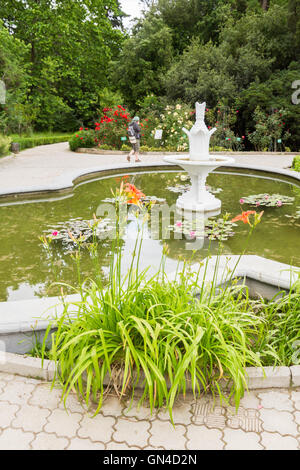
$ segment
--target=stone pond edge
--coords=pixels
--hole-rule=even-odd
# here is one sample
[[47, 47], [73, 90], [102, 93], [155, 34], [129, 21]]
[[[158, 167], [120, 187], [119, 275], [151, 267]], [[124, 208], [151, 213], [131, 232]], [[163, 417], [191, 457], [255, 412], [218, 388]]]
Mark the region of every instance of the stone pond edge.
[[[180, 167], [172, 164], [163, 162], [144, 162], [140, 163], [118, 163], [104, 168], [100, 165], [94, 167], [77, 169], [72, 171], [65, 175], [57, 177], [51, 184], [42, 185], [38, 183], [29, 187], [19, 186], [3, 190], [0, 189], [0, 198], [5, 199], [14, 196], [34, 196], [45, 195], [62, 191], [73, 191], [77, 183], [82, 179], [91, 178], [98, 176], [102, 173], [105, 174], [116, 171], [130, 171], [137, 170], [165, 169], [170, 168], [175, 170]], [[284, 169], [261, 165], [245, 163], [232, 163], [232, 164], [220, 167], [219, 170], [225, 169], [238, 169], [263, 172], [272, 174], [278, 176], [284, 176], [300, 182], [300, 172], [289, 169]], [[241, 153], [232, 154], [226, 153], [226, 155], [241, 155]], [[168, 155], [160, 153], [158, 155]]]
[[[261, 368], [249, 367], [245, 369], [245, 372], [248, 390], [272, 388], [291, 388], [300, 386], [300, 365], [289, 367], [282, 366], [274, 367], [270, 366], [266, 367], [262, 370]], [[2, 359], [0, 362], [0, 372], [12, 374], [30, 378], [37, 379], [49, 382], [55, 378], [55, 361], [45, 360], [42, 367], [42, 359], [27, 356], [19, 355], [12, 353], [2, 353]], [[187, 382], [187, 391], [192, 392], [191, 384]]]

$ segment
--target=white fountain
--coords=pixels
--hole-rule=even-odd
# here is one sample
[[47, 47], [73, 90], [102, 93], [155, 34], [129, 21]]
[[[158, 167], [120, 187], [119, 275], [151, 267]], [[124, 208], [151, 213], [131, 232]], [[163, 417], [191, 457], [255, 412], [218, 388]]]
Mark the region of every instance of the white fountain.
[[218, 167], [233, 164], [235, 159], [229, 157], [221, 156], [209, 155], [209, 147], [210, 139], [216, 128], [209, 130], [204, 122], [205, 117], [206, 103], [196, 103], [196, 122], [190, 131], [184, 128], [183, 131], [189, 136], [189, 149], [190, 147], [189, 157], [175, 156], [170, 156], [163, 158], [167, 162], [180, 166], [189, 173], [192, 183], [191, 189], [178, 198], [176, 205], [179, 210], [190, 212], [198, 212], [207, 213], [207, 216], [217, 215], [221, 209], [221, 201], [206, 190], [206, 181], [208, 174]]

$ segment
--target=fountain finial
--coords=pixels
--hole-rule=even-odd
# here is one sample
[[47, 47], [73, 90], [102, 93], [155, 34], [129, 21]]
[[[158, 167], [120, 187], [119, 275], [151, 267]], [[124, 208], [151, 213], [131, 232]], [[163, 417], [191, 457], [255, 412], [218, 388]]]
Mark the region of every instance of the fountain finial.
[[205, 117], [206, 103], [207, 102], [205, 102], [201, 104], [197, 102], [196, 103], [196, 121], [202, 121], [204, 122]]
[[194, 125], [190, 131], [184, 128], [183, 127], [183, 131], [189, 136], [190, 156], [191, 160], [209, 160], [209, 146], [211, 135], [216, 131], [216, 127], [210, 130], [209, 131], [205, 123], [205, 118], [206, 104], [205, 102], [201, 104], [197, 102], [196, 105], [196, 121]]

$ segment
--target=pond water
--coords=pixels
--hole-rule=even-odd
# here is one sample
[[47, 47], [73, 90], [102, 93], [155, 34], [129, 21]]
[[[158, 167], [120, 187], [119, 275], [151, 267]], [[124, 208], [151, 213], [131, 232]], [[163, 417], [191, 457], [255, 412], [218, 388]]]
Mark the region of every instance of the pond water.
[[[71, 254], [63, 248], [56, 249], [52, 263], [39, 238], [46, 231], [76, 218], [90, 220], [103, 200], [112, 197], [111, 189], [115, 190], [120, 184], [121, 173], [113, 176], [103, 177], [77, 185], [72, 193], [63, 197], [35, 200], [8, 202], [0, 201], [0, 301], [20, 300], [57, 294], [58, 290], [51, 285], [55, 279], [53, 269], [54, 265], [59, 280], [68, 284], [76, 284], [77, 274]], [[273, 179], [267, 174], [235, 172], [227, 170], [214, 172], [209, 177], [207, 182], [217, 193], [217, 197], [222, 200], [222, 214], [228, 212], [233, 217], [241, 212], [240, 198], [262, 193], [271, 194], [275, 193], [295, 198], [293, 204], [280, 207], [258, 208], [265, 211], [262, 223], [258, 225], [248, 246], [247, 254], [254, 254], [300, 267], [300, 219], [285, 217], [297, 214], [300, 209], [300, 186], [293, 182], [279, 179]], [[176, 171], [129, 173], [127, 180], [143, 191], [146, 195], [164, 199], [170, 205], [175, 203], [180, 193], [175, 192], [179, 185], [186, 185], [188, 181], [183, 181], [185, 173]], [[143, 242], [142, 257], [142, 268], [149, 266], [154, 270], [159, 266], [164, 243], [168, 245], [167, 271], [175, 270], [180, 255], [188, 259], [192, 256], [192, 251], [186, 247], [186, 240], [171, 240], [152, 239], [150, 233]], [[244, 250], [248, 227], [240, 222], [235, 229], [236, 235], [223, 242], [225, 254], [238, 254]], [[128, 223], [128, 231], [123, 244], [123, 263], [125, 268], [130, 264], [136, 229], [136, 222], [132, 219]], [[107, 275], [111, 254], [111, 241], [105, 239], [101, 244], [99, 255], [103, 279]], [[82, 258], [82, 276], [89, 276], [92, 272], [92, 262], [87, 250]], [[194, 254], [194, 260], [201, 260], [207, 256], [209, 241], [206, 240], [203, 248]], [[213, 253], [217, 252], [218, 242], [212, 242], [211, 249]], [[244, 205], [244, 210], [254, 209]]]

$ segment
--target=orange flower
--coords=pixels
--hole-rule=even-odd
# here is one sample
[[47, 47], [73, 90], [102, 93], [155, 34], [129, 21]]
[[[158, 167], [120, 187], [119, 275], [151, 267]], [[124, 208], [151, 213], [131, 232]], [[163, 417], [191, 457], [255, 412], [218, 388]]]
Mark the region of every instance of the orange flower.
[[[244, 222], [244, 224], [247, 224], [251, 226], [252, 227], [256, 227], [261, 221], [264, 211], [260, 212], [259, 214], [255, 211], [248, 211], [246, 212], [241, 212], [243, 213], [239, 215], [232, 219], [232, 222], [240, 221], [240, 220]], [[250, 222], [249, 217], [250, 215], [254, 215], [254, 221], [253, 226]]]
[[239, 215], [234, 218], [231, 222], [243, 221], [244, 224], [249, 224], [250, 226], [249, 216], [253, 214], [256, 214], [256, 211], [248, 211], [244, 212], [241, 212], [243, 213]]
[[145, 194], [144, 194], [137, 188], [132, 184], [128, 183], [126, 183], [124, 189], [124, 190], [127, 194], [128, 200], [128, 204], [133, 204], [137, 205], [139, 202], [141, 198], [145, 197]]

